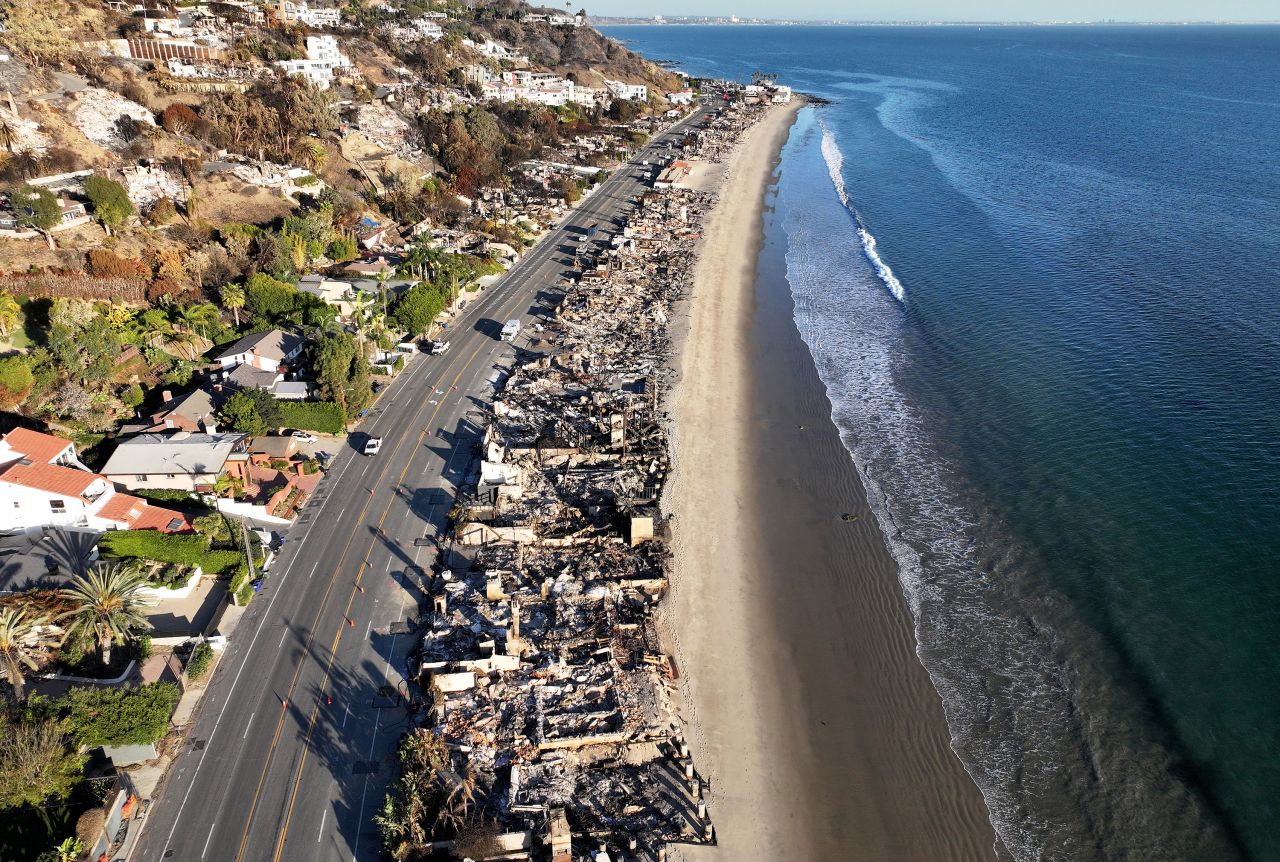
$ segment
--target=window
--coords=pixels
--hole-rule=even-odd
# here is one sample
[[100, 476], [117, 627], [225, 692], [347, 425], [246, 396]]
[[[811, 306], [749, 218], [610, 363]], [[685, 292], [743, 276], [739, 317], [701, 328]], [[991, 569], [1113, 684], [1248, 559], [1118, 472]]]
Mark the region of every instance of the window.
[[147, 481], [147, 474], [136, 474], [135, 477], [135, 481], [143, 482]]
[[20, 502], [15, 500], [13, 503], [13, 506], [15, 509], [20, 508]]
[[49, 502], [52, 513], [59, 514], [66, 512], [66, 508], [65, 501], [61, 499], [51, 499]]

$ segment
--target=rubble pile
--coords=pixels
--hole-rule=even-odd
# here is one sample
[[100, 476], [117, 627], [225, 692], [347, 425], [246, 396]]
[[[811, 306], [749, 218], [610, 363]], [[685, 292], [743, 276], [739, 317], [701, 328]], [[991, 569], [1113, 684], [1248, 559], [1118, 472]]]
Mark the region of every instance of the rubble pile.
[[140, 125], [155, 125], [153, 113], [146, 107], [110, 91], [94, 87], [89, 87], [74, 94], [72, 103], [67, 112], [69, 121], [92, 142], [109, 149], [121, 149], [127, 142], [128, 138], [121, 121], [124, 116]]
[[[642, 194], [635, 211], [613, 236], [576, 245], [573, 274], [534, 330], [509, 377], [500, 383], [482, 440], [480, 464], [451, 512], [453, 548], [426, 582], [421, 641], [415, 663], [419, 683], [433, 694], [429, 725], [450, 746], [453, 770], [474, 780], [483, 813], [509, 831], [537, 837], [558, 862], [581, 859], [661, 860], [669, 843], [712, 843], [715, 837], [675, 704], [676, 669], [661, 645], [653, 614], [667, 586], [665, 528], [656, 504], [671, 464], [661, 396], [669, 382], [671, 308], [687, 291], [702, 217], [715, 201], [710, 193], [675, 188]], [[760, 112], [748, 107], [727, 110], [689, 143], [699, 153], [721, 152]]]

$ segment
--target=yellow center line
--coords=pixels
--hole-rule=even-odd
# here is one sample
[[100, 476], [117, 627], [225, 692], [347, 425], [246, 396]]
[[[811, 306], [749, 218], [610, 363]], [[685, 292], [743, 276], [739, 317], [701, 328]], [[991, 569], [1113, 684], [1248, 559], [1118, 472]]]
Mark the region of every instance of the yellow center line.
[[[273, 857], [273, 862], [279, 861], [285, 843], [301, 782], [302, 775], [309, 753], [310, 745], [319, 711], [318, 699], [310, 716], [302, 754], [294, 781], [288, 808]], [[331, 651], [319, 692], [323, 694], [327, 688], [331, 675], [332, 666], [336, 658], [336, 650], [343, 634], [344, 624], [340, 623], [331, 645]], [[455, 385], [465, 372], [471, 368], [471, 364], [487, 345], [485, 341], [481, 341], [459, 370], [447, 387]], [[362, 562], [349, 598], [344, 617], [349, 613], [367, 562]], [[437, 414], [443, 406], [443, 400], [432, 412], [427, 424], [420, 433], [414, 445], [415, 450], [427, 434], [427, 428], [431, 427]], [[504, 307], [501, 316], [528, 299], [514, 296]], [[379, 530], [396, 498], [394, 495], [388, 502], [378, 522]], [[398, 478], [396, 483], [401, 483], [413, 462], [412, 455]], [[376, 537], [369, 546], [370, 553], [376, 543]], [[247, 839], [249, 824], [247, 822], [245, 837]], [[273, 740], [273, 749], [276, 744]]]
[[[287, 704], [293, 693], [305, 661], [300, 661], [295, 670], [284, 699], [284, 704], [263, 766], [247, 818], [240, 845], [236, 857], [237, 862], [241, 860], [246, 850], [251, 826], [261, 794], [266, 775], [278, 744], [287, 714]], [[304, 646], [303, 656], [307, 654], [315, 636], [314, 632], [327, 606], [327, 600], [356, 536], [353, 534], [346, 544], [338, 563], [332, 571], [330, 581], [322, 598], [311, 626], [311, 631]], [[375, 486], [381, 482], [386, 473], [395, 452], [399, 452], [404, 442], [404, 437], [394, 449], [392, 457], [383, 462], [388, 465], [383, 467], [374, 481]], [[374, 497], [371, 494], [362, 507], [356, 523], [362, 522]], [[425, 435], [425, 429], [414, 442], [414, 449], [420, 444]], [[437, 405], [428, 423], [432, 422], [441, 405]], [[376, 539], [371, 541], [370, 552], [374, 546]], [[408, 466], [400, 475], [401, 481]], [[348, 613], [351, 605], [350, 598], [347, 607]], [[359, 574], [355, 582], [359, 584]], [[459, 370], [458, 378], [463, 373]], [[386, 509], [382, 517], [385, 519]], [[363, 562], [360, 570], [363, 572]], [[387, 507], [389, 511], [390, 502]], [[468, 366], [464, 365], [463, 370]]]
[[[273, 857], [273, 862], [278, 862], [285, 843], [300, 786], [302, 774], [309, 752], [310, 744], [319, 710], [318, 698], [309, 717], [308, 729], [304, 742], [303, 751], [295, 778], [286, 815]], [[281, 729], [286, 716], [283, 709], [254, 796], [246, 823], [240, 847], [235, 862], [240, 862], [245, 852], [252, 822], [260, 796], [266, 773], [279, 740]], [[329, 682], [337, 647], [342, 637], [344, 625], [340, 623], [331, 645], [331, 652], [319, 693], [323, 694]], [[346, 545], [339, 563], [332, 573], [330, 582], [312, 627], [317, 625], [337, 575], [354, 539], [354, 535]], [[450, 383], [450, 387], [454, 386], [487, 344], [482, 340]], [[344, 614], [344, 619], [349, 613], [367, 563], [366, 559], [361, 564], [353, 585]], [[436, 406], [414, 444], [415, 450], [425, 437], [443, 403]], [[502, 317], [528, 297], [522, 298], [517, 294], [511, 297], [498, 316]], [[594, 212], [589, 206], [578, 210], [578, 216], [602, 215], [604, 211]], [[378, 522], [379, 530], [395, 499], [394, 495], [388, 502]], [[290, 697], [302, 668], [301, 662], [290, 684], [289, 693]], [[411, 456], [397, 480], [398, 484], [402, 482], [413, 460]], [[372, 499], [372, 495], [362, 509], [357, 523], [362, 520]], [[375, 482], [380, 482], [387, 469], [383, 468]], [[376, 543], [376, 538], [370, 541], [369, 553]], [[403, 444], [403, 438], [394, 451], [398, 452]], [[308, 648], [314, 637], [314, 633], [308, 637]], [[516, 291], [522, 290], [527, 285], [521, 284]], [[564, 229], [562, 224], [557, 230]], [[621, 172], [614, 176], [623, 176]], [[618, 182], [620, 188], [624, 183]], [[527, 283], [529, 278], [522, 279]]]

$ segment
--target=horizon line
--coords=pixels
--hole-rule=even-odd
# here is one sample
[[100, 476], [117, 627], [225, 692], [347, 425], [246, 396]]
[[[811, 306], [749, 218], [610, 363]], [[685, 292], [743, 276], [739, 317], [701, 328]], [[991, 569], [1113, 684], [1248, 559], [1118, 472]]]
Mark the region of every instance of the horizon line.
[[640, 21], [650, 24], [695, 23], [699, 21], [738, 25], [767, 24], [791, 24], [837, 26], [1029, 26], [1280, 26], [1280, 19], [1130, 20], [1112, 19], [1090, 20], [1042, 19], [1003, 20], [959, 19], [832, 19], [773, 18], [758, 16], [710, 15], [658, 15], [645, 16], [629, 15], [587, 15], [591, 21], [610, 20]]

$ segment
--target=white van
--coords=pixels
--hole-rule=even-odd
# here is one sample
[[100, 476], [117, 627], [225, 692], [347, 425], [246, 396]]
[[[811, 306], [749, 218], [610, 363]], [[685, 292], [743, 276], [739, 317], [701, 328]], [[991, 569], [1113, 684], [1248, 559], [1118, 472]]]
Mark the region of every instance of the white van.
[[520, 331], [521, 325], [519, 320], [514, 319], [506, 322], [501, 333], [501, 340], [507, 342], [514, 342]]

